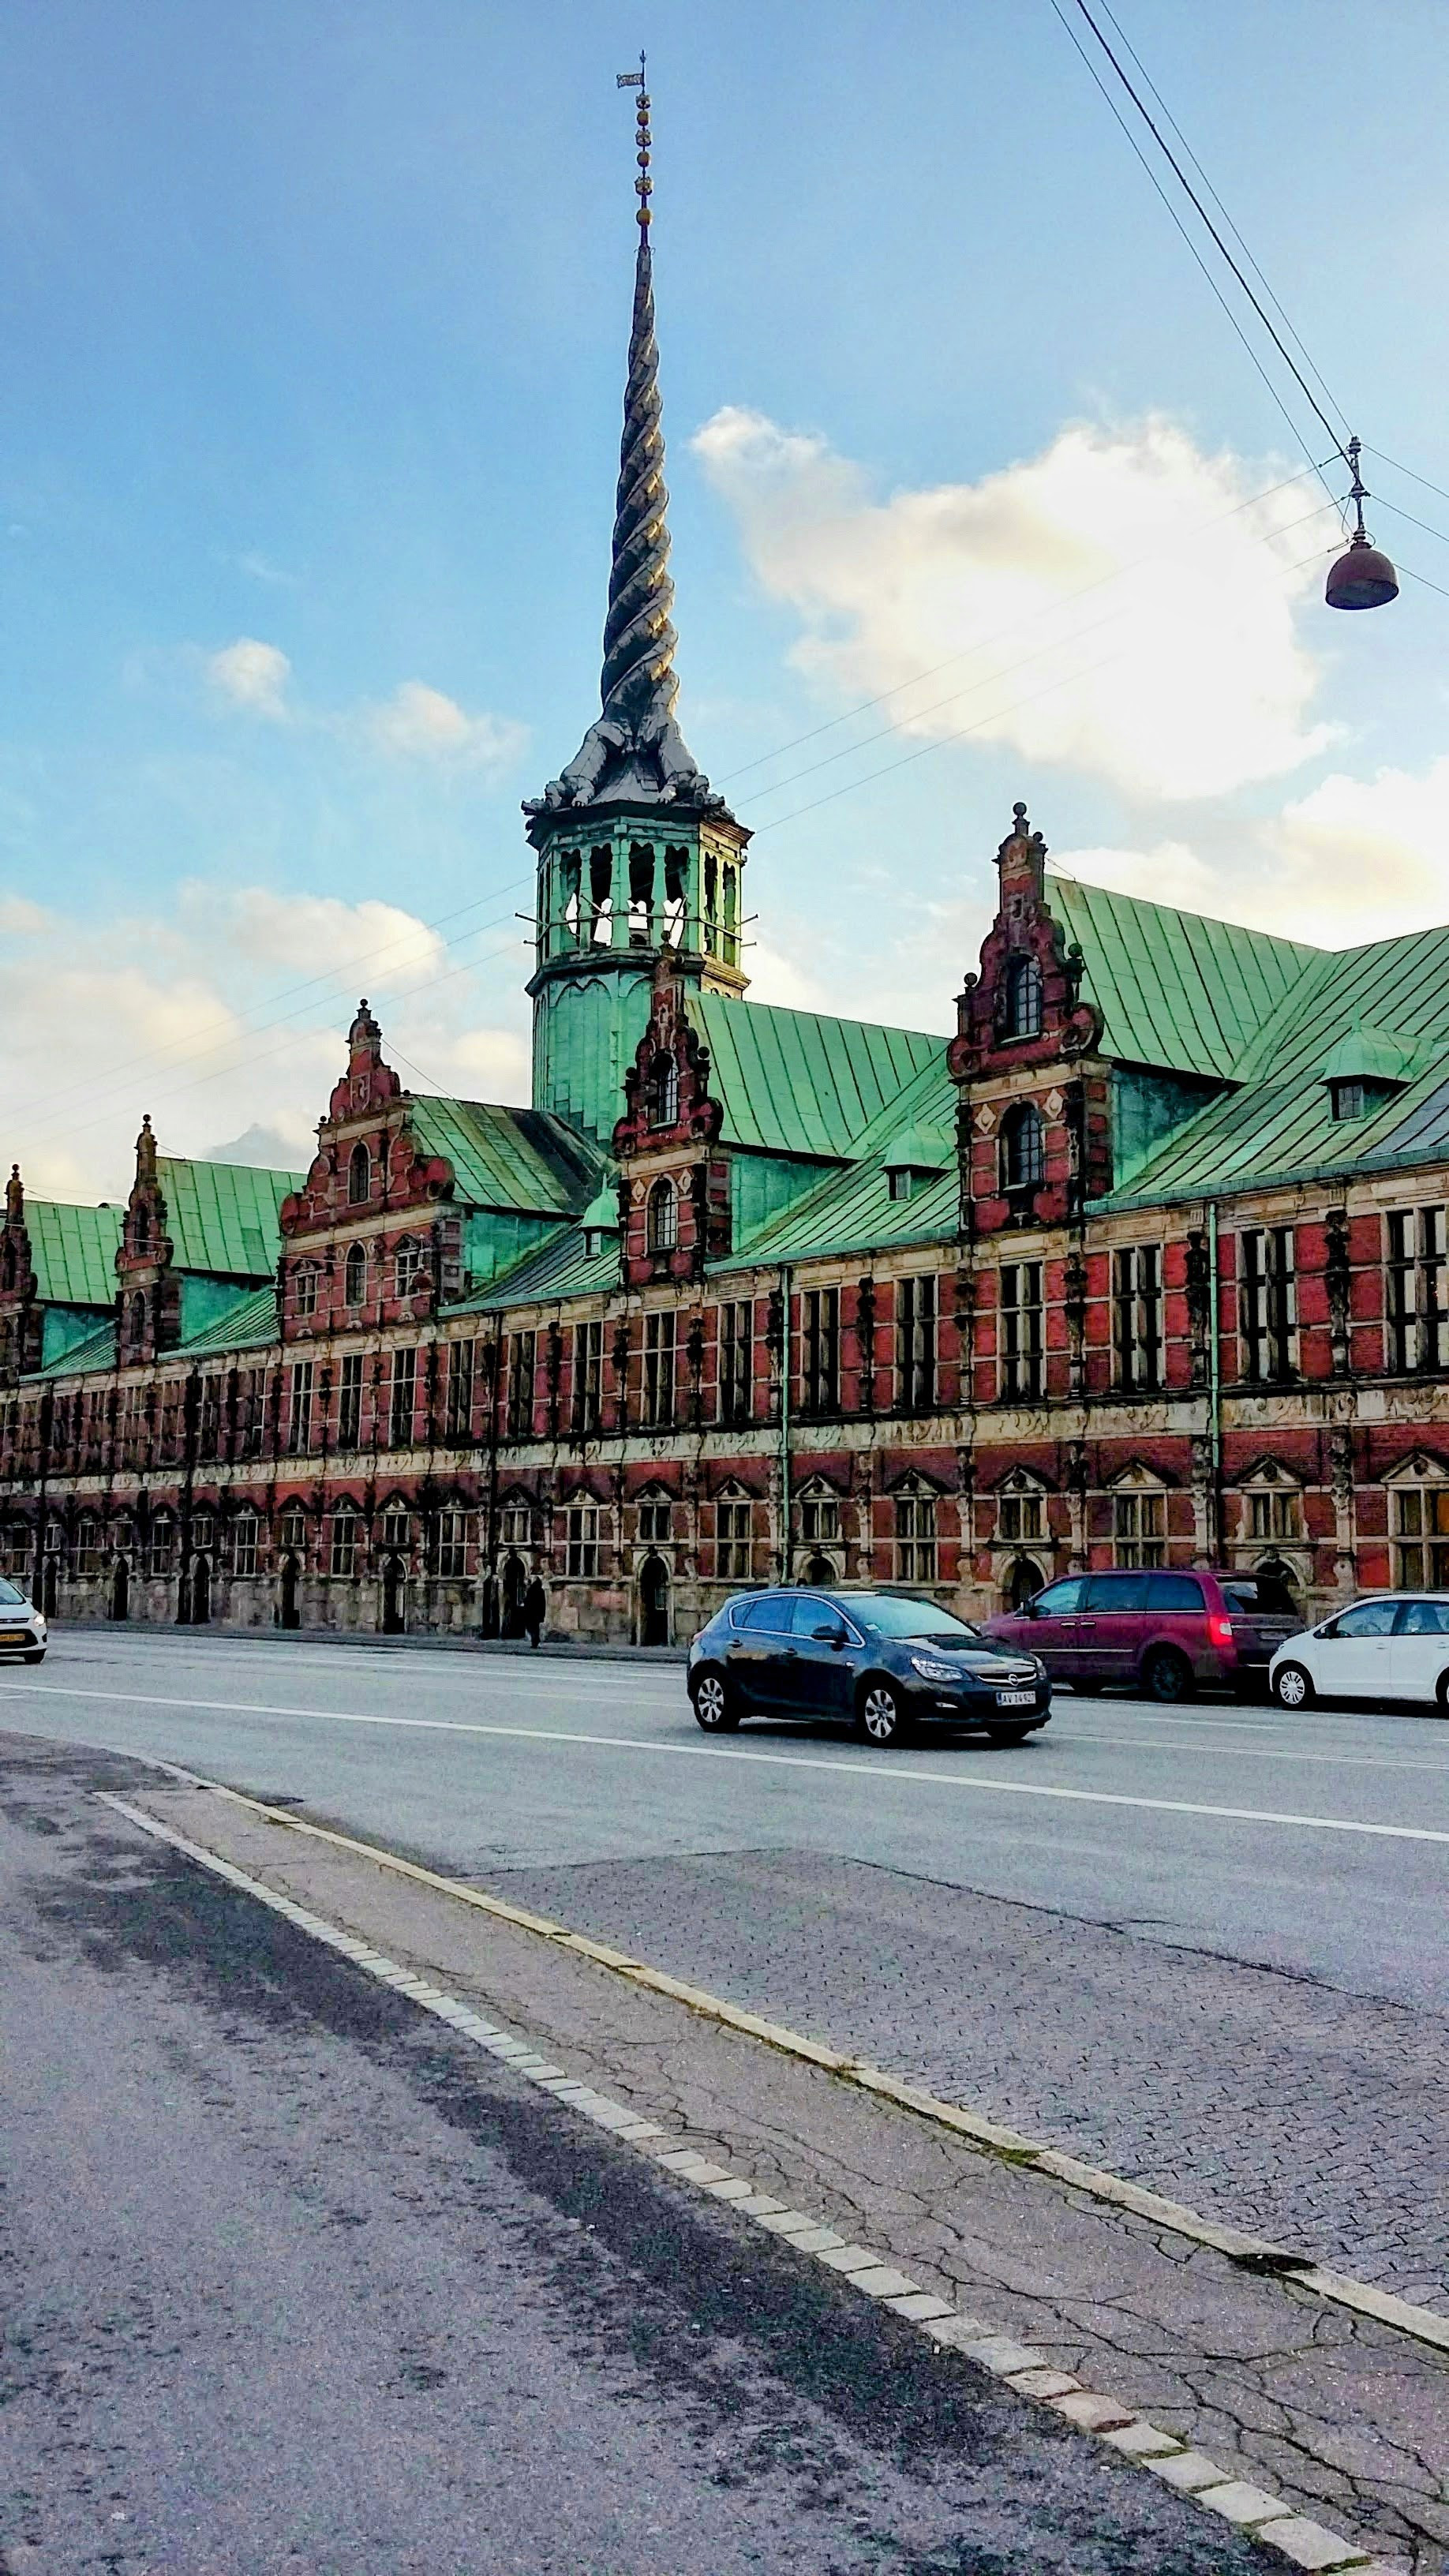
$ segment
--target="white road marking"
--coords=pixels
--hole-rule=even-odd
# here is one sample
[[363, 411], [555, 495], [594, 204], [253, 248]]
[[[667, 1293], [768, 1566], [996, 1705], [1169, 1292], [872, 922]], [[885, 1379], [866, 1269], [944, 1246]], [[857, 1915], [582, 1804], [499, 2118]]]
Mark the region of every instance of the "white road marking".
[[1390, 1770], [1421, 1771], [1449, 1780], [1449, 1762], [1437, 1763], [1385, 1755], [1315, 1752], [1294, 1746], [1280, 1749], [1206, 1742], [1195, 1737], [1180, 1741], [1144, 1736], [1124, 1737], [1095, 1732], [1076, 1733], [1054, 1723], [1051, 1741], [1055, 1744], [1107, 1745], [1133, 1749], [1161, 1749], [1174, 1753], [1195, 1752], [1212, 1754], [1222, 1758], [1248, 1758], [1289, 1763], [1312, 1762], [1336, 1767], [1351, 1766]]
[[24, 1682], [16, 1685], [24, 1695], [61, 1696], [106, 1704], [181, 1708], [207, 1713], [254, 1715], [587, 1746], [601, 1749], [837, 1773], [878, 1780], [884, 1768], [903, 1784], [939, 1785], [970, 1793], [994, 1794], [1200, 1817], [1297, 1829], [1449, 1845], [1449, 1830], [1280, 1811], [1269, 1811], [1004, 1779], [978, 1772], [943, 1774], [895, 1762], [887, 1755], [877, 1761], [747, 1750], [741, 1747], [650, 1742], [558, 1728], [539, 1728], [490, 1722], [401, 1717], [270, 1704], [234, 1703], [150, 1694], [90, 1691], [63, 1685]]

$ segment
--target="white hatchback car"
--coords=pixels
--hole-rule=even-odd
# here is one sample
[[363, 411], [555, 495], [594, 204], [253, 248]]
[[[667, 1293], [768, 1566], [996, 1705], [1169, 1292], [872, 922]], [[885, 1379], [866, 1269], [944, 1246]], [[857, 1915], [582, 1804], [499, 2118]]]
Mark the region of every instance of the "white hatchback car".
[[47, 1644], [47, 1623], [43, 1613], [34, 1607], [23, 1592], [7, 1579], [0, 1576], [0, 1658], [18, 1655], [27, 1662], [37, 1663], [43, 1659]]
[[1449, 1594], [1395, 1593], [1363, 1599], [1316, 1626], [1285, 1641], [1272, 1658], [1268, 1679], [1273, 1696], [1285, 1709], [1303, 1709], [1317, 1700], [1399, 1700], [1437, 1705], [1449, 1715]]

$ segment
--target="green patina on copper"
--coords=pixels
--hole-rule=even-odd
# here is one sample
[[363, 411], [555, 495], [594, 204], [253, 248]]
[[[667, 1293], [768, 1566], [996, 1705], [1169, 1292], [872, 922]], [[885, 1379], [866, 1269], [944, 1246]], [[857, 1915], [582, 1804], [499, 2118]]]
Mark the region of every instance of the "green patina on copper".
[[305, 1174], [177, 1158], [157, 1157], [156, 1173], [166, 1207], [166, 1233], [172, 1244], [176, 1269], [260, 1280], [274, 1275], [280, 1246], [278, 1214], [283, 1199], [304, 1187]]
[[42, 1303], [85, 1308], [110, 1308], [116, 1291], [115, 1258], [125, 1211], [118, 1206], [86, 1206], [26, 1199], [24, 1218], [38, 1297]]

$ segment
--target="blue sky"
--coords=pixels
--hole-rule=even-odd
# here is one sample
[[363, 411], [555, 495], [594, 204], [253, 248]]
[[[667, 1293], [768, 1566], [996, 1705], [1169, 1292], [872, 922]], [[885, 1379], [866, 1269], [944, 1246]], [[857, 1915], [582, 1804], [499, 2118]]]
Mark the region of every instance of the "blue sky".
[[[656, 118], [656, 250], [686, 735], [758, 836], [750, 869], [761, 992], [942, 1027], [983, 926], [993, 853], [1017, 794], [1081, 872], [1338, 942], [1444, 913], [1446, 596], [1408, 579], [1392, 611], [1335, 619], [1318, 604], [1332, 522], [1311, 479], [1243, 508], [1306, 462], [1044, 0], [980, 6], [459, 5], [457, 0], [52, 1], [10, 16], [0, 120], [0, 546], [0, 1053], [10, 1144], [38, 1187], [117, 1194], [143, 1107], [172, 1147], [305, 1151], [356, 989], [367, 986], [421, 1079], [485, 1095], [522, 1096], [527, 855], [517, 805], [570, 755], [594, 707], [632, 254], [631, 107], [613, 77], [647, 43]], [[1364, 439], [1449, 489], [1443, 349], [1449, 63], [1435, 6], [1120, 2], [1118, 14]], [[1392, 515], [1390, 501], [1449, 532], [1449, 503], [1374, 461], [1374, 531], [1398, 559], [1449, 589], [1449, 545]], [[798, 738], [889, 690], [884, 704], [805, 745]]]

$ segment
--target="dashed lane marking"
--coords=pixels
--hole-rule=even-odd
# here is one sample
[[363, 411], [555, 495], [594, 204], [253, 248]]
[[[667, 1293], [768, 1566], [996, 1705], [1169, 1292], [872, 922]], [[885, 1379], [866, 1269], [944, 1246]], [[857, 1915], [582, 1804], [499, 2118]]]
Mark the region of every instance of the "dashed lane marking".
[[532, 1727], [498, 1722], [405, 1717], [274, 1704], [234, 1703], [179, 1696], [87, 1690], [71, 1686], [17, 1681], [12, 1688], [22, 1696], [58, 1696], [104, 1704], [180, 1708], [199, 1712], [264, 1716], [488, 1738], [568, 1744], [628, 1753], [787, 1768], [865, 1778], [878, 1785], [884, 1767], [893, 1782], [945, 1788], [966, 1794], [997, 1795], [1176, 1815], [1270, 1827], [1447, 1846], [1449, 1830], [1287, 1811], [1265, 1810], [1006, 1779], [976, 1771], [946, 1774], [891, 1760], [843, 1759], [832, 1756], [624, 1738], [565, 1728]]

